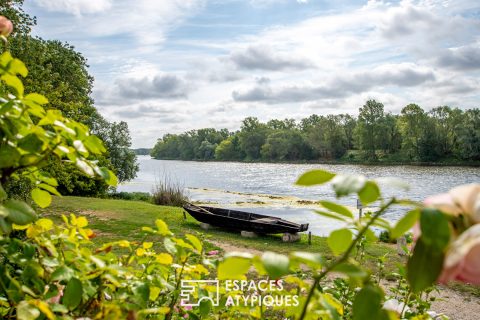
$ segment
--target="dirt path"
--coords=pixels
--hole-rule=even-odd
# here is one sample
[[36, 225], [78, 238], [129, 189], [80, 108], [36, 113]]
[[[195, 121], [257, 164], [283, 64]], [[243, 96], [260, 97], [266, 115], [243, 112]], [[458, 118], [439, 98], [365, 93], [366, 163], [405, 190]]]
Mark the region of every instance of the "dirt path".
[[[432, 310], [438, 314], [442, 313], [448, 316], [453, 320], [475, 320], [480, 319], [480, 298], [476, 297], [472, 294], [460, 292], [443, 286], [439, 286], [440, 292], [431, 294], [437, 298], [432, 304]], [[263, 252], [259, 250], [234, 245], [234, 244], [212, 240], [207, 240], [214, 245], [222, 249], [226, 252], [246, 252], [257, 255], [261, 255]], [[385, 286], [389, 287], [389, 283], [385, 283]]]

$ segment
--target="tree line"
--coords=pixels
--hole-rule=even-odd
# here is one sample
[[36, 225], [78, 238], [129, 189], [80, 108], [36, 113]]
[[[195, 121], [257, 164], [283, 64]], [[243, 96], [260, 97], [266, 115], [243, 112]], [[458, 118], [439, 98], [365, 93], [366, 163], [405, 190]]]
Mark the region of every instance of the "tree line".
[[480, 110], [477, 108], [466, 110], [444, 106], [437, 107], [427, 112], [416, 104], [410, 104], [404, 107], [399, 114], [385, 112], [384, 105], [376, 100], [368, 100], [359, 110], [358, 118], [348, 114], [326, 115], [312, 115], [299, 121], [292, 119], [274, 119], [264, 123], [253, 117], [248, 117], [243, 120], [240, 130], [232, 132], [226, 129], [217, 130], [212, 128], [206, 128], [188, 131], [180, 134], [167, 134], [158, 140], [151, 152], [151, 156], [157, 159], [249, 161], [261, 160], [266, 161], [338, 160], [347, 162], [364, 161], [409, 162], [462, 161], [472, 162], [480, 161]]

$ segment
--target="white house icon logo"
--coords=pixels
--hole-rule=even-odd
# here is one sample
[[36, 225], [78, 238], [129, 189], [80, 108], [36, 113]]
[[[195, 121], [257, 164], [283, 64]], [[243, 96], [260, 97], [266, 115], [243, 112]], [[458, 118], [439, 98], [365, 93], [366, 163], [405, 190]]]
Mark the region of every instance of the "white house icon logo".
[[[180, 304], [181, 306], [190, 307], [198, 307], [202, 301], [206, 300], [210, 300], [213, 306], [219, 306], [219, 280], [181, 280]], [[209, 294], [200, 294], [201, 289], [203, 289], [202, 292], [206, 292]], [[214, 292], [213, 296], [209, 293], [213, 291], [214, 288]]]

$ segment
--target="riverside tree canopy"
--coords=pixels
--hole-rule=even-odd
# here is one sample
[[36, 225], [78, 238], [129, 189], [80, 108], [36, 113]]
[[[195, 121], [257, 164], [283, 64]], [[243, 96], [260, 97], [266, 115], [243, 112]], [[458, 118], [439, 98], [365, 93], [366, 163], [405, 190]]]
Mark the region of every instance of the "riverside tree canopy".
[[217, 130], [210, 128], [189, 131], [181, 134], [168, 134], [159, 139], [150, 154], [157, 159], [210, 160], [256, 160], [279, 161], [324, 160], [341, 160], [347, 162], [379, 161], [396, 162], [418, 162], [457, 161], [475, 162], [480, 160], [480, 110], [476, 108], [464, 111], [446, 106], [441, 106], [426, 112], [419, 105], [411, 104], [404, 107], [399, 114], [385, 113], [383, 104], [374, 100], [369, 100], [361, 107], [357, 118], [347, 114], [330, 115], [322, 116], [314, 114], [297, 122], [293, 119], [278, 120], [274, 119], [264, 123], [253, 117], [244, 118], [240, 131], [230, 133], [227, 129]]
[[[50, 102], [46, 107], [60, 110], [66, 116], [74, 120], [88, 125], [93, 133], [97, 135], [104, 141], [107, 151], [104, 155], [97, 155], [96, 159], [100, 164], [109, 168], [115, 172], [120, 181], [126, 181], [135, 178], [138, 168], [134, 152], [129, 149], [132, 144], [127, 122], [111, 123], [102, 117], [95, 107], [91, 96], [94, 78], [88, 73], [88, 66], [86, 58], [69, 44], [54, 40], [45, 40], [31, 35], [31, 31], [37, 21], [22, 10], [23, 0], [16, 0], [0, 3], [0, 15], [4, 15], [12, 21], [15, 27], [13, 32], [9, 39], [9, 48], [12, 54], [24, 62], [29, 71], [29, 76], [23, 79], [26, 92], [37, 92], [45, 96]], [[72, 165], [61, 162], [52, 158], [50, 163], [43, 169], [58, 176], [59, 185], [58, 190], [63, 194], [86, 195], [97, 195], [105, 193], [108, 187], [104, 181], [89, 179], [85, 177]], [[10, 186], [19, 194], [18, 181]]]

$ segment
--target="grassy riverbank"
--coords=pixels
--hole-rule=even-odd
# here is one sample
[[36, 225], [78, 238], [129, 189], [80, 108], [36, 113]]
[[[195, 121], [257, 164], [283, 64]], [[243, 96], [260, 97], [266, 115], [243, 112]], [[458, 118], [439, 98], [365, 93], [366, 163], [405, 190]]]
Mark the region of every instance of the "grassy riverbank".
[[[327, 259], [332, 257], [325, 237], [312, 236], [312, 244], [308, 245], [307, 236], [303, 235], [300, 242], [292, 243], [282, 243], [280, 236], [269, 236], [257, 238], [242, 238], [239, 233], [228, 232], [217, 229], [213, 229], [206, 231], [201, 229], [198, 222], [187, 214], [185, 221], [182, 208], [155, 205], [142, 201], [136, 201], [75, 197], [54, 197], [54, 201], [48, 209], [42, 210], [42, 215], [60, 221], [61, 214], [68, 214], [72, 213], [87, 216], [91, 227], [97, 235], [94, 241], [102, 243], [121, 239], [134, 240], [141, 240], [142, 236], [139, 231], [142, 226], [153, 226], [156, 219], [162, 219], [168, 224], [171, 231], [179, 235], [186, 233], [196, 234], [206, 241], [206, 250], [222, 249], [215, 244], [225, 244], [232, 248], [242, 249], [246, 248], [256, 251], [274, 251], [280, 253], [287, 253], [293, 251], [306, 251], [322, 253]], [[374, 270], [378, 258], [386, 255], [385, 264], [385, 273], [395, 272], [397, 264], [404, 260], [396, 254], [395, 246], [382, 243], [371, 243], [366, 245], [366, 262]], [[480, 291], [477, 287], [461, 284], [452, 285], [453, 289], [480, 297]]]
[[[218, 229], [213, 229], [206, 231], [200, 228], [199, 223], [187, 214], [184, 221], [183, 209], [175, 207], [159, 206], [140, 201], [132, 201], [108, 199], [73, 197], [55, 197], [51, 206], [43, 214], [58, 220], [62, 214], [74, 213], [78, 215], [84, 215], [88, 217], [91, 228], [95, 230], [98, 235], [96, 241], [104, 242], [121, 239], [140, 240], [141, 236], [139, 231], [142, 226], [153, 226], [155, 220], [160, 218], [168, 224], [172, 232], [178, 234], [191, 233], [195, 234], [199, 233], [204, 240], [219, 243], [227, 243], [238, 248], [247, 248], [260, 251], [268, 250], [286, 254], [291, 251], [310, 251], [319, 252], [328, 257], [332, 257], [325, 238], [312, 235], [312, 244], [308, 245], [307, 235], [302, 235], [301, 242], [291, 243], [284, 243], [278, 235], [267, 236], [256, 238], [242, 238], [239, 233], [228, 232]], [[378, 257], [388, 254], [390, 258], [388, 263], [392, 268], [399, 259], [392, 246], [381, 243], [367, 245], [367, 257], [373, 261]], [[209, 244], [210, 248], [219, 248], [213, 244]]]

